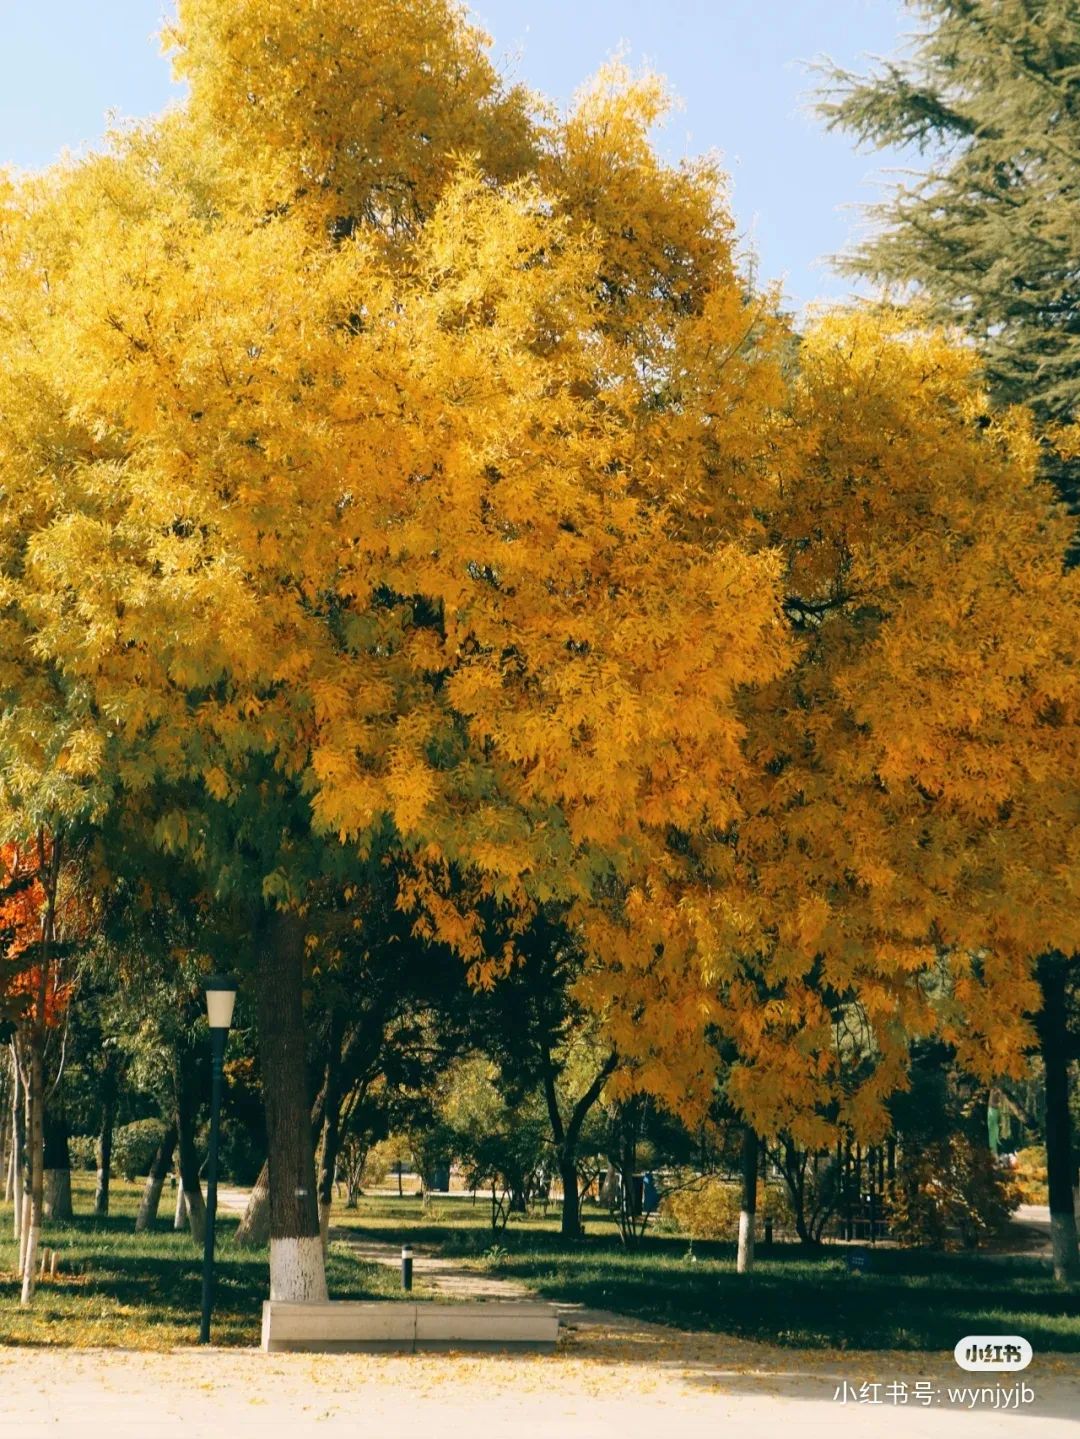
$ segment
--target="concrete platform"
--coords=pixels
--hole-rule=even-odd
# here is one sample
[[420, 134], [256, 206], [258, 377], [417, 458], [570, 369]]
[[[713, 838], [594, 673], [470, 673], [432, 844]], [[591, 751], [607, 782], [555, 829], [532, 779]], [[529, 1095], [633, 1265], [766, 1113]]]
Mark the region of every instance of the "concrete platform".
[[262, 1349], [268, 1352], [386, 1352], [409, 1353], [423, 1351], [478, 1350], [551, 1351], [557, 1343], [560, 1326], [556, 1306], [537, 1302], [488, 1301], [453, 1303], [395, 1301], [335, 1301], [308, 1304], [267, 1301], [263, 1302]]

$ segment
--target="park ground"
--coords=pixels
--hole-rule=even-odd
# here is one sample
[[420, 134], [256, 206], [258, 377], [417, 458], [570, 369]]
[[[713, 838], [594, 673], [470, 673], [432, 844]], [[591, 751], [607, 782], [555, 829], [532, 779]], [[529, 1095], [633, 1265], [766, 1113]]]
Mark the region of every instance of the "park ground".
[[[0, 1209], [0, 1435], [183, 1439], [352, 1434], [455, 1436], [455, 1427], [487, 1436], [656, 1436], [677, 1420], [680, 1438], [726, 1431], [752, 1439], [797, 1426], [801, 1435], [1044, 1436], [1075, 1434], [1080, 1420], [1080, 1302], [1053, 1283], [1038, 1249], [1038, 1222], [1017, 1232], [1028, 1252], [971, 1257], [879, 1250], [869, 1275], [852, 1275], [836, 1249], [809, 1259], [790, 1245], [764, 1255], [752, 1280], [737, 1276], [726, 1245], [689, 1245], [677, 1235], [657, 1235], [641, 1255], [624, 1255], [604, 1219], [593, 1215], [585, 1244], [567, 1252], [556, 1239], [554, 1215], [516, 1222], [496, 1241], [484, 1221], [485, 1207], [460, 1200], [369, 1197], [356, 1212], [337, 1211], [330, 1253], [330, 1285], [335, 1297], [391, 1297], [396, 1293], [395, 1250], [406, 1235], [416, 1248], [419, 1297], [543, 1295], [561, 1305], [564, 1337], [555, 1355], [324, 1356], [263, 1354], [256, 1348], [260, 1294], [265, 1290], [265, 1254], [243, 1254], [229, 1244], [242, 1193], [223, 1193], [220, 1276], [213, 1348], [192, 1346], [198, 1303], [199, 1255], [163, 1216], [154, 1234], [136, 1240], [130, 1228], [137, 1187], [120, 1184], [109, 1221], [80, 1218], [56, 1233], [62, 1274], [44, 1286], [32, 1314], [19, 1311], [10, 1271], [10, 1218]], [[1013, 1378], [986, 1377], [990, 1391], [974, 1397], [951, 1355], [952, 1343], [966, 1332], [1020, 1333], [1031, 1339], [1037, 1356], [1022, 1378], [1033, 1398], [1016, 1409]], [[75, 1195], [85, 1216], [89, 1195]]]

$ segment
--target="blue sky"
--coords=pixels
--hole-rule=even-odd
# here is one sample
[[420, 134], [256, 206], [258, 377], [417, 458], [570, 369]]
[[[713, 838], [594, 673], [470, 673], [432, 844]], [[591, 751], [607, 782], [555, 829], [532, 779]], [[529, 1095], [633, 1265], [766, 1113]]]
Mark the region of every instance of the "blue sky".
[[[665, 75], [683, 102], [658, 139], [668, 156], [718, 150], [731, 176], [733, 207], [740, 231], [759, 253], [761, 278], [783, 278], [793, 304], [847, 295], [849, 283], [831, 274], [826, 261], [858, 230], [857, 204], [875, 198], [892, 157], [854, 153], [847, 137], [826, 135], [806, 106], [812, 81], [803, 63], [824, 54], [857, 69], [869, 54], [892, 53], [913, 21], [899, 0], [472, 0], [476, 15], [495, 40], [494, 55], [508, 73], [562, 101], [621, 45], [632, 64], [647, 63]], [[101, 135], [110, 109], [125, 117], [154, 114], [177, 95], [154, 37], [167, 8], [166, 0], [0, 0], [0, 163], [34, 168]]]

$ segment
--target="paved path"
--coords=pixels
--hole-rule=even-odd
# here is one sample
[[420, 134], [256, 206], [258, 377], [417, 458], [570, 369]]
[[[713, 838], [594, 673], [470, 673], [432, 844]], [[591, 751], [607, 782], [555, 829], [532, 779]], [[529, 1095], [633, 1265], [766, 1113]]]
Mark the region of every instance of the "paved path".
[[696, 1336], [638, 1324], [610, 1334], [594, 1326], [550, 1356], [446, 1355], [265, 1355], [256, 1350], [176, 1350], [171, 1353], [0, 1349], [0, 1434], [26, 1439], [264, 1439], [353, 1439], [375, 1435], [403, 1439], [479, 1435], [495, 1439], [596, 1439], [597, 1435], [636, 1439], [677, 1434], [679, 1439], [773, 1439], [788, 1434], [817, 1439], [1077, 1439], [1080, 1389], [1076, 1367], [1042, 1357], [1026, 1375], [1036, 1400], [1018, 1413], [958, 1408], [936, 1396], [933, 1404], [839, 1404], [833, 1397], [840, 1383], [907, 1381], [911, 1397], [917, 1381], [939, 1389], [956, 1378], [955, 1366], [910, 1355], [798, 1355], [714, 1336]]

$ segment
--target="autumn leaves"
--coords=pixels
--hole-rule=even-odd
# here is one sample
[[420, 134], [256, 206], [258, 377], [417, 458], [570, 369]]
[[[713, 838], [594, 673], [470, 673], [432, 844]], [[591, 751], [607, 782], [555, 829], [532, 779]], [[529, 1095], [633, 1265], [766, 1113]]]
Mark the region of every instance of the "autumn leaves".
[[173, 39], [192, 94], [186, 109], [73, 166], [9, 190], [0, 242], [0, 560], [4, 830], [107, 828], [130, 845], [159, 844], [202, 874], [209, 904], [282, 904], [314, 917], [320, 899], [376, 842], [394, 853], [420, 932], [447, 939], [487, 978], [513, 955], [485, 955], [481, 907], [497, 903], [522, 929], [542, 906], [558, 906], [592, 956], [581, 985], [623, 1059], [612, 1087], [646, 1087], [688, 1115], [708, 1104], [725, 1044], [732, 1098], [759, 1129], [819, 1143], [840, 1123], [876, 1137], [912, 1035], [938, 1030], [987, 1075], [1007, 1070], [1028, 1038], [1032, 955], [1080, 943], [1072, 892], [1077, 862], [1077, 588], [1060, 573], [1066, 526], [1035, 477], [1036, 447], [1025, 418], [988, 410], [966, 352], [892, 314], [832, 314], [799, 333], [739, 272], [713, 166], [662, 164], [648, 135], [665, 102], [657, 83], [607, 71], [564, 120], [500, 90], [479, 39], [445, 3], [294, 5], [188, 0]]

